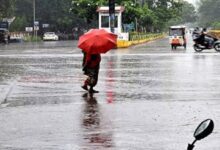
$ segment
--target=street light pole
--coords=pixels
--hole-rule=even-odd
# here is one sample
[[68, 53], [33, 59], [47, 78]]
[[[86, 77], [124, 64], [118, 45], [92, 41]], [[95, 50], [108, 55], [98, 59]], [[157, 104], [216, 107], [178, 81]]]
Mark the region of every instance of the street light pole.
[[35, 0], [33, 0], [33, 31], [34, 37], [36, 37], [35, 28], [35, 16], [36, 18], [35, 13]]
[[110, 29], [112, 33], [114, 33], [115, 21], [115, 0], [109, 0], [109, 10], [110, 24]]

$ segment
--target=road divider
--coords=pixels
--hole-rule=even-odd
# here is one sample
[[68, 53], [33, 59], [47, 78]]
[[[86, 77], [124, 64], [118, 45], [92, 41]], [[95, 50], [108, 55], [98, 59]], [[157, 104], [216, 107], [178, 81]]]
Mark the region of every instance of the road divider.
[[220, 30], [210, 30], [209, 32], [210, 34], [216, 36], [214, 37], [220, 38]]
[[126, 48], [133, 45], [145, 43], [151, 41], [162, 38], [166, 37], [165, 36], [165, 34], [161, 33], [157, 34], [142, 34], [132, 35], [129, 40], [130, 41], [126, 40], [117, 40], [117, 48]]

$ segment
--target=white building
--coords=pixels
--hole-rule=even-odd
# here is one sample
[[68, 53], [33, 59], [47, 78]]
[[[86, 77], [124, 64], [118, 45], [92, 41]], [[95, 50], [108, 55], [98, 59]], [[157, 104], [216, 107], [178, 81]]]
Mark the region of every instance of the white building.
[[[128, 33], [122, 33], [122, 12], [123, 12], [125, 8], [122, 6], [116, 6], [115, 9], [115, 20], [114, 18], [115, 22], [114, 33], [118, 35], [118, 39], [124, 40], [128, 40]], [[97, 12], [99, 12], [99, 29], [105, 29], [110, 32], [111, 31], [110, 28], [110, 22], [109, 11], [109, 7], [107, 6], [101, 6], [103, 7], [98, 7]]]

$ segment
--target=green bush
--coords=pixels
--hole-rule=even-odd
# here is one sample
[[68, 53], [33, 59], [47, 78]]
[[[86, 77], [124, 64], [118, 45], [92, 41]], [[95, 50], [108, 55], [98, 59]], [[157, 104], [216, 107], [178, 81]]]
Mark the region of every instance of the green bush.
[[37, 37], [33, 36], [26, 36], [24, 39], [25, 42], [38, 42], [43, 40], [38, 36]]
[[23, 17], [16, 17], [16, 18], [12, 23], [10, 26], [10, 30], [11, 32], [20, 31], [24, 31], [25, 30], [25, 26], [29, 23], [27, 23], [27, 19], [24, 15]]
[[129, 35], [129, 41], [142, 40], [150, 38], [156, 37], [160, 35], [162, 35], [162, 33], [144, 33], [134, 32], [130, 32]]
[[220, 30], [220, 22], [214, 22], [212, 25], [213, 29], [216, 30]]

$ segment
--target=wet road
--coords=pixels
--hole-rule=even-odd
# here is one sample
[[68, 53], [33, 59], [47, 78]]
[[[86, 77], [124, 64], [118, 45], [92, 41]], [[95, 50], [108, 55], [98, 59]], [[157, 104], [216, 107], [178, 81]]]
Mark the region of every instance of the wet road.
[[0, 150], [7, 150], [123, 150], [169, 150], [186, 149], [187, 144], [193, 140], [193, 132], [197, 125], [203, 120], [207, 118], [212, 118], [216, 125], [213, 134], [196, 144], [196, 149], [201, 150], [219, 150], [220, 128], [220, 92], [220, 53], [217, 53], [213, 50], [200, 53], [195, 53], [192, 49], [190, 42], [186, 51], [182, 48], [172, 51], [168, 43], [168, 39], [163, 39], [148, 43], [124, 49], [113, 50], [102, 56], [101, 66], [98, 85], [95, 88], [101, 92], [92, 96], [83, 91], [80, 87], [85, 78], [82, 74], [81, 69], [82, 55], [80, 50], [76, 48], [77, 42], [67, 41], [21, 44], [0, 45], [0, 126]]

